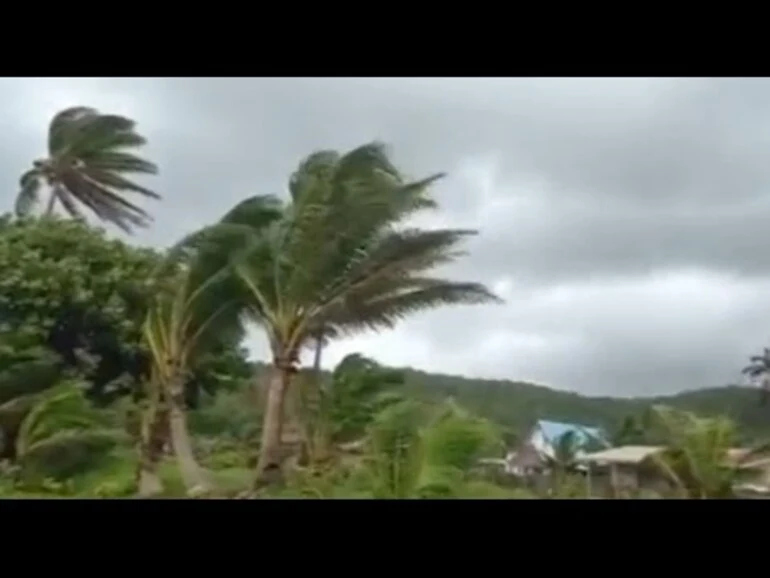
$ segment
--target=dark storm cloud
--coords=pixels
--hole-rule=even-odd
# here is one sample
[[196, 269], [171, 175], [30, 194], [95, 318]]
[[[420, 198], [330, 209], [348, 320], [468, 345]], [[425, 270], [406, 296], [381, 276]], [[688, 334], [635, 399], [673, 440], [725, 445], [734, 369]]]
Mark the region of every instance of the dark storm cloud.
[[437, 312], [421, 317], [382, 337], [339, 345], [334, 351], [364, 347], [366, 352], [391, 363], [411, 363], [432, 369], [541, 380], [557, 386], [604, 393], [628, 393], [716, 384], [729, 379], [748, 353], [770, 335], [767, 289], [770, 204], [770, 80], [760, 79], [2, 79], [0, 91], [10, 104], [0, 116], [6, 138], [0, 146], [0, 170], [7, 175], [6, 204], [11, 204], [18, 173], [44, 151], [44, 125], [55, 109], [80, 102], [133, 114], [151, 141], [147, 153], [163, 167], [155, 183], [165, 201], [151, 206], [157, 225], [139, 239], [164, 245], [218, 216], [246, 195], [283, 191], [288, 176], [301, 157], [318, 148], [348, 148], [377, 138], [391, 144], [397, 161], [416, 177], [443, 170], [451, 175], [437, 190], [444, 209], [428, 222], [478, 227], [482, 233], [470, 243], [471, 256], [450, 269], [454, 274], [507, 286], [508, 305]]

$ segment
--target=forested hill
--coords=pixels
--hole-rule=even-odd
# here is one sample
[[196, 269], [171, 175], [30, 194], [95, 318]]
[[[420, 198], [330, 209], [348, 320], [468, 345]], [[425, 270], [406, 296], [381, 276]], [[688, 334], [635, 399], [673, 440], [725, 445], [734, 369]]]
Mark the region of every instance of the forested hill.
[[590, 397], [528, 383], [504, 380], [486, 380], [430, 373], [407, 369], [407, 387], [410, 392], [429, 400], [438, 400], [451, 396], [463, 405], [494, 421], [519, 433], [540, 418], [602, 426], [614, 432], [626, 417], [633, 416], [638, 418], [653, 404], [663, 404], [694, 412], [700, 415], [724, 415], [730, 417], [740, 426], [742, 434], [748, 439], [770, 438], [770, 404], [762, 406], [757, 388], [730, 386], [690, 391], [670, 396], [651, 398], [635, 398]]
[[637, 399], [602, 397], [589, 397], [532, 384], [505, 380], [482, 380], [408, 370], [408, 387], [426, 398], [455, 397], [460, 403], [501, 424], [520, 431], [539, 418], [603, 426], [613, 432], [627, 416], [639, 417], [653, 404], [663, 404], [694, 412], [701, 415], [726, 415], [737, 422], [746, 438], [770, 437], [770, 405], [762, 406], [757, 388], [731, 386], [690, 391], [670, 396]]

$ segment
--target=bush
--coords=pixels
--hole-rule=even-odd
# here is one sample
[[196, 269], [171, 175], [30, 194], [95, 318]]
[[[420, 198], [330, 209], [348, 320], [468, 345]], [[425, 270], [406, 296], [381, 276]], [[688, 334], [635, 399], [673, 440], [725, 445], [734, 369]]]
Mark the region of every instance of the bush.
[[202, 436], [239, 441], [243, 442], [258, 439], [261, 429], [261, 419], [254, 404], [245, 391], [237, 391], [230, 393], [221, 393], [199, 409], [190, 412], [189, 417], [190, 430], [194, 434]]
[[76, 431], [68, 435], [62, 435], [39, 447], [24, 457], [20, 463], [22, 479], [29, 483], [33, 483], [38, 480], [49, 479], [61, 481], [83, 472], [85, 470], [97, 468], [107, 458], [118, 442], [120, 437], [119, 432], [103, 431], [81, 432]]

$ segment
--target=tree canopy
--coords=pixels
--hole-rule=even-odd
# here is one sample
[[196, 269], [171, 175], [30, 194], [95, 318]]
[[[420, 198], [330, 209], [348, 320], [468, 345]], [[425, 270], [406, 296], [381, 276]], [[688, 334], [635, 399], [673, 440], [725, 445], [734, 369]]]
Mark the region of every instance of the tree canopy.
[[[109, 239], [104, 232], [81, 221], [52, 217], [16, 220], [7, 215], [0, 220], [0, 315], [3, 331], [24, 337], [25, 342], [46, 348], [60, 357], [65, 367], [76, 368], [89, 383], [88, 396], [102, 404], [133, 391], [148, 369], [148, 355], [142, 339], [142, 327], [149, 304], [160, 289], [154, 273], [160, 265], [163, 255], [155, 250], [136, 247], [116, 239]], [[224, 366], [238, 376], [248, 375], [249, 369], [240, 345], [242, 334], [224, 334], [206, 355], [196, 360], [196, 364], [218, 366], [221, 374], [229, 378]], [[194, 401], [199, 386], [212, 391], [217, 385], [214, 371], [205, 370], [193, 375], [190, 381], [190, 399]]]
[[77, 106], [63, 110], [54, 116], [49, 125], [47, 143], [47, 157], [33, 161], [33, 168], [22, 174], [15, 209], [18, 216], [27, 216], [41, 200], [39, 194], [43, 183], [50, 188], [46, 212], [50, 215], [58, 202], [70, 216], [82, 216], [80, 205], [86, 207], [100, 219], [129, 232], [132, 227], [146, 225], [151, 218], [145, 210], [124, 198], [126, 192], [156, 199], [160, 198], [157, 193], [128, 179], [125, 175], [138, 174], [152, 175], [157, 173], [158, 166], [128, 151], [144, 146], [146, 139], [136, 131], [136, 123], [132, 120], [115, 114], [103, 114], [90, 107]]

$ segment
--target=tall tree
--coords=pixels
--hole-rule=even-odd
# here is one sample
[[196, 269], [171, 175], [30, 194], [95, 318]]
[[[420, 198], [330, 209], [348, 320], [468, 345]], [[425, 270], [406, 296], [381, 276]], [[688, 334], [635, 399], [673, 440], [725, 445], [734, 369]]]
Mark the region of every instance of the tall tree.
[[[144, 335], [152, 359], [150, 379], [148, 383], [151, 403], [149, 421], [167, 420], [173, 448], [183, 480], [189, 492], [208, 491], [208, 484], [203, 471], [196, 462], [187, 424], [185, 387], [193, 372], [195, 360], [219, 343], [220, 334], [238, 326], [238, 301], [228, 291], [229, 268], [222, 268], [211, 275], [207, 262], [198, 267], [196, 261], [205, 256], [205, 250], [193, 251], [176, 250], [170, 253], [157, 273], [162, 290], [157, 294], [144, 325]], [[144, 486], [141, 474], [153, 478], [153, 460], [144, 455], [140, 461], [140, 487]], [[204, 235], [197, 238], [199, 246], [207, 243], [209, 239]], [[152, 444], [143, 439], [142, 449], [152, 450]], [[149, 426], [148, 432], [157, 431], [157, 427]]]
[[764, 348], [762, 355], [755, 355], [750, 357], [750, 364], [743, 368], [742, 373], [748, 376], [753, 380], [758, 383], [761, 389], [761, 394], [760, 403], [765, 404], [770, 396], [770, 348]]
[[[133, 387], [147, 374], [150, 360], [143, 338], [142, 326], [148, 309], [159, 289], [154, 273], [163, 261], [163, 254], [107, 237], [104, 231], [75, 220], [54, 217], [29, 220], [19, 220], [0, 216], [0, 317], [3, 323], [0, 332], [24, 336], [25, 341], [57, 353], [65, 369], [74, 370], [90, 383], [86, 397], [100, 405], [108, 404], [117, 398], [134, 392]], [[251, 367], [239, 345], [243, 337], [242, 329], [236, 326], [217, 336], [218, 344], [194, 360], [195, 369], [186, 386], [187, 402], [193, 406], [199, 390], [211, 392], [227, 385], [228, 375], [239, 377], [251, 374]]]
[[33, 161], [33, 167], [22, 175], [15, 210], [18, 216], [28, 216], [40, 200], [39, 192], [44, 183], [51, 189], [45, 213], [50, 214], [58, 202], [70, 216], [82, 216], [80, 205], [86, 207], [101, 220], [111, 223], [126, 231], [136, 226], [144, 226], [152, 219], [147, 212], [124, 197], [125, 193], [137, 193], [145, 197], [159, 199], [160, 195], [125, 177], [132, 174], [156, 174], [158, 170], [156, 165], [130, 152], [146, 143], [146, 139], [136, 131], [136, 122], [122, 116], [101, 113], [93, 108], [79, 106], [66, 109], [55, 115], [49, 125], [47, 143], [48, 157]]
[[489, 290], [479, 283], [456, 282], [428, 275], [435, 267], [452, 261], [461, 254], [458, 245], [475, 231], [455, 229], [423, 230], [398, 226], [418, 211], [437, 206], [426, 191], [441, 175], [410, 182], [403, 178], [390, 161], [383, 146], [374, 142], [343, 154], [327, 150], [310, 155], [300, 165], [289, 181], [290, 202], [283, 204], [273, 197], [253, 197], [233, 208], [213, 230], [217, 230], [218, 250], [209, 250], [210, 263], [232, 262], [238, 287], [231, 288], [243, 302], [245, 312], [266, 331], [272, 354], [272, 370], [267, 394], [258, 473], [279, 468], [281, 460], [280, 442], [286, 393], [297, 367], [300, 351], [317, 343], [319, 338], [328, 339], [362, 330], [388, 328], [411, 313], [446, 304], [499, 302]]
[[319, 337], [331, 337], [363, 330], [389, 328], [411, 313], [447, 304], [495, 302], [499, 299], [479, 283], [457, 282], [429, 276], [430, 270], [459, 256], [458, 244], [474, 231], [455, 229], [424, 230], [397, 226], [417, 211], [436, 206], [426, 191], [441, 175], [412, 182], [406, 181], [392, 165], [383, 147], [375, 142], [342, 154], [332, 151], [317, 152], [303, 161], [289, 182], [291, 201], [278, 219], [261, 232], [235, 260], [235, 271], [249, 292], [251, 314], [266, 330], [272, 351], [273, 375], [269, 384], [258, 472], [280, 467], [280, 440], [286, 392], [297, 367], [300, 350], [316, 343]]

